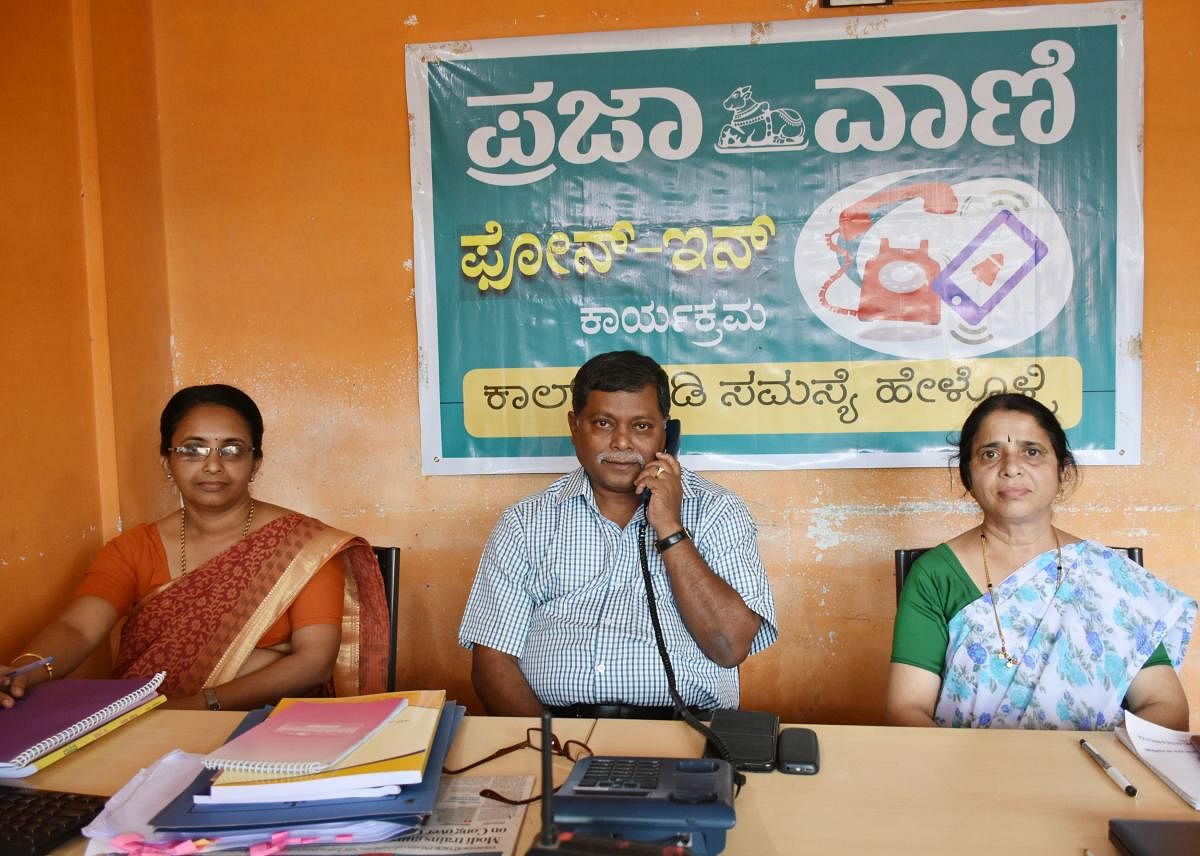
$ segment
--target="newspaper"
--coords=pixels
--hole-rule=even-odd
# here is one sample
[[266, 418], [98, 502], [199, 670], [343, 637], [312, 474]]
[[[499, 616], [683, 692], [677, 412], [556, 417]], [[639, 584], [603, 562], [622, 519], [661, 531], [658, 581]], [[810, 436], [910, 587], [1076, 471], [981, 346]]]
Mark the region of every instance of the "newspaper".
[[479, 796], [479, 791], [489, 788], [514, 799], [529, 797], [536, 777], [530, 775], [456, 777], [444, 776], [440, 785], [436, 807], [424, 825], [413, 835], [389, 842], [337, 845], [289, 847], [288, 852], [317, 856], [338, 856], [365, 853], [380, 853], [398, 856], [426, 856], [431, 853], [446, 856], [513, 856], [527, 806], [512, 806]]
[[1194, 808], [1200, 810], [1200, 754], [1191, 742], [1191, 734], [1166, 728], [1138, 717], [1130, 712], [1126, 712], [1124, 726], [1115, 729], [1116, 737], [1179, 796]]

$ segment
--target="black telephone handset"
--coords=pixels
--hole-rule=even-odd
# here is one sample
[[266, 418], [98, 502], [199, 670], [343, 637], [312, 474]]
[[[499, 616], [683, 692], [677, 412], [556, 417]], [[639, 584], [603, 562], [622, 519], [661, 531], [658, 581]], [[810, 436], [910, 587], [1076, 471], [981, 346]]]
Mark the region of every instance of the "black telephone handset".
[[664, 451], [673, 457], [677, 457], [679, 450], [681, 434], [681, 424], [679, 419], [669, 419], [666, 426], [666, 435]]
[[[677, 457], [680, 445], [681, 431], [681, 424], [679, 419], [668, 419], [666, 426], [666, 433], [664, 451], [673, 457]], [[643, 506], [648, 506], [651, 496], [651, 490], [647, 487], [643, 492]]]

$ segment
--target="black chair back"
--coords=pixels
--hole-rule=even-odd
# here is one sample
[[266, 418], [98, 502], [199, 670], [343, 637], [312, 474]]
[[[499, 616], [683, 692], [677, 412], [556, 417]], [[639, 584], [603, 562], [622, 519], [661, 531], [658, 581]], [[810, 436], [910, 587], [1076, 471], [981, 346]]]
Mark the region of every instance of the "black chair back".
[[375, 546], [373, 549], [381, 570], [389, 618], [389, 639], [387, 673], [387, 691], [391, 692], [396, 690], [396, 653], [398, 637], [399, 567], [400, 548]]
[[[931, 548], [909, 548], [894, 550], [896, 594], [897, 603], [906, 578], [914, 562], [925, 552]], [[1109, 547], [1117, 552], [1123, 552], [1133, 561], [1139, 565], [1143, 565], [1143, 547], [1131, 546], [1133, 547]]]

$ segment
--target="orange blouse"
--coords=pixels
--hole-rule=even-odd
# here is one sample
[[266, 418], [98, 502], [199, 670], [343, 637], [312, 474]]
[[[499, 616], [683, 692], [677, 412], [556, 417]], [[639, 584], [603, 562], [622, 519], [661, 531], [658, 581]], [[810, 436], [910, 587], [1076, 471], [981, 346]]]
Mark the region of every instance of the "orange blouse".
[[[169, 567], [165, 550], [155, 523], [140, 524], [107, 543], [90, 566], [74, 597], [90, 595], [107, 600], [122, 617], [140, 600], [170, 579]], [[305, 626], [327, 624], [340, 625], [342, 620], [344, 577], [340, 556], [335, 556], [321, 567], [296, 598], [288, 609], [259, 640], [256, 647], [266, 648], [289, 640], [293, 631]]]

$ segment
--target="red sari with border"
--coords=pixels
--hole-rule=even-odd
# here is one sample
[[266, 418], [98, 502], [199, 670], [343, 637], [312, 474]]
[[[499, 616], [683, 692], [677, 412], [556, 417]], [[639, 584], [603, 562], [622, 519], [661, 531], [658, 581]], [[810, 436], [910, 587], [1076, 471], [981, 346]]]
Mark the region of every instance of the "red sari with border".
[[380, 569], [370, 545], [360, 537], [329, 527], [317, 520], [294, 513], [273, 520], [201, 566], [153, 591], [135, 606], [122, 629], [118, 655], [112, 674], [117, 677], [168, 672], [162, 690], [168, 697], [192, 695], [209, 686], [218, 686], [233, 679], [268, 628], [282, 615], [316, 572], [333, 557], [339, 557], [345, 576], [341, 642], [328, 693], [344, 696], [381, 692], [386, 686], [388, 616]]

